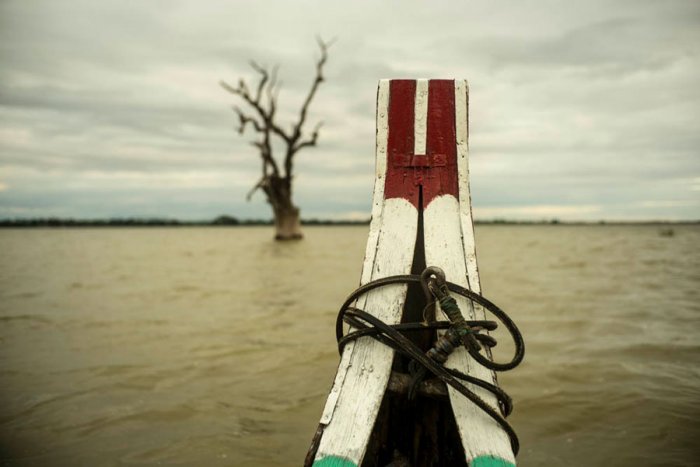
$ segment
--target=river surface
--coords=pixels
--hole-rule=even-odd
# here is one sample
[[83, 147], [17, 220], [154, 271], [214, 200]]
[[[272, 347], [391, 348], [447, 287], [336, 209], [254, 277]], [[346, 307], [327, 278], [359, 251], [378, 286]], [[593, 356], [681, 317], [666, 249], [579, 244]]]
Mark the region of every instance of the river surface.
[[[98, 466], [149, 465], [224, 466], [300, 466], [315, 429], [338, 362], [333, 329], [337, 308], [358, 283], [368, 227], [307, 227], [305, 241], [283, 244], [272, 241], [270, 228], [34, 229], [0, 231], [0, 460], [6, 466]], [[501, 374], [498, 380], [516, 402], [511, 421], [521, 438], [520, 466], [700, 466], [700, 226], [673, 226], [674, 236], [661, 236], [659, 226], [477, 226], [477, 249], [484, 294], [511, 314], [526, 337], [526, 361], [514, 371]], [[508, 359], [506, 344], [495, 356]]]

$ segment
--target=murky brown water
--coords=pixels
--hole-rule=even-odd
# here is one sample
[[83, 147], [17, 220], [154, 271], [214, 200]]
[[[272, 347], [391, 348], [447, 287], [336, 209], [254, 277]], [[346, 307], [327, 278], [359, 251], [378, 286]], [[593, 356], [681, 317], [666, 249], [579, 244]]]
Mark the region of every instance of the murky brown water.
[[[226, 466], [300, 466], [314, 430], [338, 362], [333, 330], [336, 309], [359, 280], [367, 227], [308, 228], [305, 242], [274, 244], [268, 228], [0, 230], [0, 455], [3, 465], [60, 466], [108, 466], [146, 464]], [[499, 378], [517, 403], [511, 420], [521, 437], [520, 466], [666, 466], [697, 465], [700, 455], [700, 227], [674, 227], [675, 237], [662, 237], [654, 226], [479, 226], [476, 233], [483, 291], [517, 320], [527, 341], [526, 361], [520, 368]]]

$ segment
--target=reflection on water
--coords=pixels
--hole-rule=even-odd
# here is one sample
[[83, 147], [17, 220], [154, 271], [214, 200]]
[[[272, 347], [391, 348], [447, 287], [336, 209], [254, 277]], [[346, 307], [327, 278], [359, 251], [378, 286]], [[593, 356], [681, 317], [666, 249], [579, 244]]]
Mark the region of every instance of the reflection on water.
[[[338, 362], [333, 329], [336, 309], [359, 281], [367, 227], [307, 228], [307, 240], [294, 243], [274, 243], [268, 228], [0, 230], [0, 454], [5, 465], [109, 465], [175, 463], [183, 465], [299, 466], [315, 428]], [[700, 227], [674, 227], [674, 235], [661, 235], [654, 226], [478, 226], [476, 239], [484, 293], [509, 312], [522, 328], [528, 346], [524, 365], [499, 379], [517, 403], [512, 420], [521, 437], [520, 465], [623, 466], [658, 465], [690, 465], [699, 458], [696, 443], [700, 430], [699, 304], [700, 264]], [[500, 356], [510, 350], [504, 337]]]

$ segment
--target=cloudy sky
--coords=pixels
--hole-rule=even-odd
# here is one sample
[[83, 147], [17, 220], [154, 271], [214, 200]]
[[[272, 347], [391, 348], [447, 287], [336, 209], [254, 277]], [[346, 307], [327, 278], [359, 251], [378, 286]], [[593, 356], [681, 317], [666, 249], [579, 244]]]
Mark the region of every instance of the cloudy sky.
[[380, 78], [468, 78], [470, 85], [472, 192], [476, 218], [577, 219], [700, 219], [700, 1], [405, 1], [249, 1], [1, 0], [0, 5], [0, 217], [71, 217], [148, 216], [205, 219], [224, 213], [244, 218], [270, 218], [270, 211], [260, 193], [248, 204], [244, 195], [258, 179], [260, 160], [254, 149], [234, 131], [233, 98], [217, 85], [220, 78], [235, 83], [239, 77], [254, 77], [247, 60], [280, 65], [282, 117], [293, 117], [311, 82], [316, 51], [315, 35], [338, 39], [331, 49], [325, 81], [312, 108], [311, 122], [324, 120], [318, 147], [298, 154], [295, 198], [306, 218], [368, 218], [374, 166], [374, 120], [376, 85]]

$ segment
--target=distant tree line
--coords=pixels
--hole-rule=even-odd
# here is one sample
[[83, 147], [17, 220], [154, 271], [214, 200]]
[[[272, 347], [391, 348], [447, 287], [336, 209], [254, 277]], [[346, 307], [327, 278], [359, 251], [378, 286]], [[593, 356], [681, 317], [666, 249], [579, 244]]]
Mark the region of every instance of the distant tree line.
[[[152, 227], [207, 226], [268, 226], [273, 225], [273, 219], [240, 219], [227, 215], [222, 215], [210, 220], [199, 220], [191, 221], [163, 218], [120, 218], [98, 219], [80, 219], [51, 217], [43, 218], [28, 218], [0, 219], [0, 228], [35, 227]], [[369, 223], [369, 219], [365, 220], [331, 220], [309, 219], [300, 221], [305, 225], [365, 225]]]
[[[210, 220], [200, 220], [194, 221], [163, 218], [137, 218], [81, 219], [49, 217], [45, 218], [28, 218], [0, 219], [0, 228], [49, 227], [176, 227], [199, 226], [269, 226], [274, 225], [273, 219], [241, 219], [228, 215], [222, 215]], [[481, 225], [632, 225], [699, 224], [700, 220], [680, 221], [593, 221], [584, 222], [580, 221], [561, 221], [557, 219], [545, 220], [512, 220], [500, 219], [478, 220], [474, 224]], [[310, 226], [325, 226], [368, 225], [371, 220], [332, 220], [311, 218], [313, 219], [302, 219], [300, 224]]]

